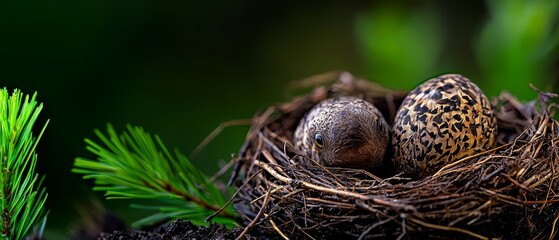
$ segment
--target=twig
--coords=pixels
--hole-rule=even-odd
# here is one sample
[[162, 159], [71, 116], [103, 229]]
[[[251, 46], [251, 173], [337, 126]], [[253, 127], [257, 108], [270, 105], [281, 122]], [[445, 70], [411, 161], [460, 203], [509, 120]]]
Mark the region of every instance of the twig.
[[240, 240], [247, 234], [250, 229], [251, 228], [255, 226], [262, 216], [263, 215], [269, 201], [271, 193], [269, 188], [266, 195], [266, 196], [264, 199], [262, 206], [260, 210], [255, 217], [244, 229], [241, 233], [236, 239], [236, 240]]
[[398, 216], [393, 216], [389, 218], [382, 221], [377, 222], [368, 227], [365, 231], [364, 230], [360, 236], [359, 236], [358, 240], [361, 240], [373, 229], [388, 222], [393, 221]]
[[[355, 205], [346, 203], [338, 202], [324, 199], [318, 198], [307, 197], [306, 200], [308, 201], [312, 201], [321, 203], [326, 204], [330, 204], [336, 207], [337, 208], [356, 209]], [[309, 203], [306, 204], [309, 205]], [[324, 205], [319, 205], [322, 206]], [[314, 205], [313, 203], [312, 205]]]
[[470, 231], [469, 230], [453, 227], [438, 225], [425, 222], [418, 219], [413, 218], [409, 218], [409, 220], [413, 222], [421, 225], [427, 227], [435, 229], [450, 231], [459, 232], [480, 239], [484, 240], [488, 240], [489, 238]]
[[531, 188], [535, 188], [544, 182], [548, 180], [551, 176], [551, 172], [550, 172], [547, 174], [535, 183], [529, 186]]
[[[334, 194], [350, 197], [357, 198], [363, 200], [370, 200], [370, 198], [364, 195], [356, 193], [349, 192], [333, 189], [326, 188], [302, 181], [297, 181], [300, 183], [304, 186], [315, 190]], [[288, 177], [282, 176], [282, 175], [278, 173], [267, 164], [263, 162], [257, 160], [253, 163], [258, 166], [262, 168], [279, 180], [283, 182], [288, 184], [292, 184], [295, 180], [292, 179]]]
[[433, 178], [437, 177], [439, 175], [445, 170], [452, 167], [457, 165], [470, 159], [481, 156], [488, 153], [496, 151], [509, 145], [511, 144], [509, 143], [510, 144], [505, 144], [501, 146], [490, 149], [476, 154], [465, 157], [453, 162], [448, 164], [444, 166], [436, 172], [433, 176]]
[[235, 120], [232, 120], [225, 122], [222, 123], [207, 136], [193, 151], [189, 156], [191, 159], [197, 156], [200, 152], [202, 150], [217, 136], [226, 128], [228, 127], [235, 126], [250, 125], [252, 121], [252, 119], [239, 119]]
[[213, 183], [217, 178], [221, 176], [229, 170], [232, 166], [237, 164], [240, 160], [237, 158], [235, 158], [225, 164], [221, 169], [208, 179], [209, 182]]
[[217, 210], [212, 214], [205, 219], [205, 223], [206, 222], [210, 221], [228, 206], [235, 198], [248, 183], [256, 176], [262, 172], [262, 170], [260, 170], [254, 174], [250, 177], [248, 179], [241, 187], [239, 187], [226, 203], [221, 208]]
[[298, 225], [295, 225], [299, 231], [300, 231], [307, 237], [312, 240], [316, 240], [316, 238], [315, 238], [308, 233], [302, 229], [303, 228]]
[[544, 200], [527, 200], [522, 203], [527, 204], [542, 204], [546, 205], [544, 204], [559, 202], [559, 199], [546, 199]]
[[[255, 203], [264, 197], [265, 197], [269, 194], [267, 193], [268, 194], [258, 197], [250, 202], [250, 204], [254, 204]], [[284, 186], [278, 186], [276, 187], [272, 190], [270, 191], [272, 194], [284, 188]]]
[[554, 235], [555, 235], [555, 230], [556, 224], [559, 219], [559, 214], [557, 214], [555, 219], [554, 220], [552, 224], [552, 227], [550, 235], [549, 240], [552, 240]]
[[481, 189], [490, 195], [497, 198], [502, 201], [512, 205], [515, 205], [519, 207], [522, 207], [523, 202], [510, 196], [497, 193], [494, 191], [488, 189], [482, 188]]
[[269, 223], [270, 222], [272, 226], [281, 237], [286, 240], [289, 240], [289, 238], [280, 230], [272, 219], [269, 219]]
[[245, 154], [247, 150], [250, 145], [250, 141], [246, 141], [241, 147], [239, 151], [240, 154], [239, 155], [237, 163], [236, 163], [227, 183], [227, 187], [230, 187], [236, 180], [240, 170], [241, 170], [242, 166], [242, 164], [241, 164], [245, 158], [244, 154]]
[[335, 184], [338, 185], [338, 188], [343, 188], [344, 186], [342, 184], [338, 183], [342, 181], [329, 170], [315, 160], [313, 159], [311, 159], [314, 164], [315, 164], [325, 172], [329, 174], [331, 176], [336, 179]]
[[305, 190], [303, 189], [300, 189], [293, 191], [281, 197], [283, 199], [285, 199], [291, 197], [291, 196], [301, 192]]
[[322, 85], [335, 81], [340, 75], [340, 74], [344, 72], [340, 70], [335, 70], [324, 73], [318, 74], [299, 80], [288, 83], [287, 88], [287, 90], [293, 90], [312, 87], [315, 86]]
[[278, 166], [280, 166], [269, 151], [263, 149], [262, 154], [266, 159], [272, 163], [273, 163], [273, 166], [275, 166], [276, 171], [280, 172], [280, 174], [282, 174], [286, 175], [286, 173]]
[[[410, 205], [400, 204], [383, 200], [379, 198], [372, 197], [357, 193], [340, 190], [322, 187], [314, 184], [303, 181], [297, 181], [299, 183], [304, 187], [327, 193], [364, 200], [370, 200], [378, 204], [389, 206], [394, 208], [403, 209], [407, 211], [416, 211], [415, 207]], [[285, 183], [290, 184], [296, 181], [292, 178], [286, 177], [278, 173], [271, 167], [267, 164], [261, 161], [255, 160], [254, 164], [264, 169], [265, 170], [277, 179]]]
[[397, 240], [401, 240], [407, 233], [407, 229], [406, 224], [407, 215], [403, 214], [402, 213], [402, 218], [401, 227], [402, 231], [398, 237]]
[[512, 178], [507, 174], [501, 173], [500, 175], [502, 176], [509, 181], [518, 187], [526, 191], [531, 192], [532, 192], [532, 190], [525, 186], [520, 183], [514, 179]]

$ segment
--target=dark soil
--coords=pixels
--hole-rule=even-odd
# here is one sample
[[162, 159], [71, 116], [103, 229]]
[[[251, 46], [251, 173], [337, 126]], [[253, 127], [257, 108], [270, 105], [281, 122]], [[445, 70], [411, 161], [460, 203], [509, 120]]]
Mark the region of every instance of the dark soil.
[[238, 227], [229, 229], [223, 225], [216, 224], [212, 224], [207, 227], [199, 227], [188, 221], [179, 219], [171, 223], [156, 228], [151, 231], [145, 231], [141, 230], [135, 231], [127, 231], [121, 230], [110, 233], [101, 233], [98, 239], [107, 240], [115, 240], [138, 239], [153, 240], [198, 239], [234, 239], [241, 234], [243, 228]]

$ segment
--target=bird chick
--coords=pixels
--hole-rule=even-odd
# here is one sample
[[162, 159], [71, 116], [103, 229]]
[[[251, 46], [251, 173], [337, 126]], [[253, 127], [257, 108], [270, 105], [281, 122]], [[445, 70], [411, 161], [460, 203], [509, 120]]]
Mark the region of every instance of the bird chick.
[[379, 110], [367, 101], [354, 97], [341, 97], [324, 100], [309, 111], [301, 120], [294, 134], [294, 142], [299, 154], [316, 161], [326, 166], [356, 168], [370, 170], [381, 166], [389, 143], [389, 127]]

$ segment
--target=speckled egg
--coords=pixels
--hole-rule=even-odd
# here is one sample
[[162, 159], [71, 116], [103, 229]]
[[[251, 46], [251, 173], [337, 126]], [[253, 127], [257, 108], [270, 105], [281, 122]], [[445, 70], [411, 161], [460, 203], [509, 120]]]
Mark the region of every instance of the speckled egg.
[[406, 96], [397, 113], [394, 121], [392, 143], [393, 153], [392, 162], [396, 169], [413, 178], [421, 178], [434, 173], [447, 164], [467, 156], [492, 148], [494, 145], [497, 133], [497, 121], [487, 97], [483, 93], [475, 84], [468, 79], [458, 74], [448, 74], [431, 79], [420, 85]]

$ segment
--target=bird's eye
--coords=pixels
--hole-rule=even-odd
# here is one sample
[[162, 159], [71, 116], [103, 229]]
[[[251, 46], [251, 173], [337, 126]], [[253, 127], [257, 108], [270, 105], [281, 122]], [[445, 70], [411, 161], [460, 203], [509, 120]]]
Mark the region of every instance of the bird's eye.
[[323, 137], [321, 133], [316, 133], [315, 136], [315, 142], [318, 147], [322, 148], [324, 143], [323, 141]]

